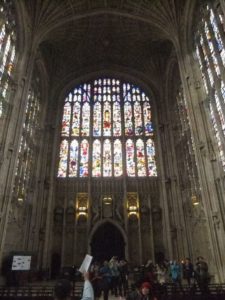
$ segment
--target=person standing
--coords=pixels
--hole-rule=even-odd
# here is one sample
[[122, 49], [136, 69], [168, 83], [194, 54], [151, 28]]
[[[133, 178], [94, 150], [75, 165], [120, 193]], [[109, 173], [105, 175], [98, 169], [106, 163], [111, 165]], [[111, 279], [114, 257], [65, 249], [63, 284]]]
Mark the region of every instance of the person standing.
[[189, 258], [186, 258], [184, 262], [182, 263], [183, 277], [183, 278], [187, 280], [188, 285], [190, 288], [191, 282], [192, 277], [193, 279], [194, 270], [193, 265], [190, 260]]
[[83, 273], [84, 281], [84, 285], [83, 292], [81, 300], [94, 300], [94, 293], [92, 285], [89, 279], [89, 274], [90, 273], [87, 272]]
[[208, 286], [210, 277], [209, 276], [208, 269], [208, 265], [204, 259], [204, 258], [200, 256], [200, 257], [197, 258], [195, 273], [195, 276], [199, 287], [203, 295], [204, 294], [208, 294], [210, 293], [209, 288]]

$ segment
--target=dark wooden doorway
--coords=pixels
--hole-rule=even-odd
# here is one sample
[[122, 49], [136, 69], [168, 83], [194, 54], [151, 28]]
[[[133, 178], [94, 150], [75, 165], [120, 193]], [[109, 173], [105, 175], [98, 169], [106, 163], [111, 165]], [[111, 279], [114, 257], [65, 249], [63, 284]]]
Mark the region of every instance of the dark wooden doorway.
[[110, 223], [104, 223], [97, 229], [93, 236], [91, 243], [91, 252], [94, 259], [95, 260], [100, 261], [109, 260], [113, 257], [111, 256], [117, 256], [119, 260], [120, 259], [125, 258], [125, 243], [123, 237], [121, 233], [117, 227]]

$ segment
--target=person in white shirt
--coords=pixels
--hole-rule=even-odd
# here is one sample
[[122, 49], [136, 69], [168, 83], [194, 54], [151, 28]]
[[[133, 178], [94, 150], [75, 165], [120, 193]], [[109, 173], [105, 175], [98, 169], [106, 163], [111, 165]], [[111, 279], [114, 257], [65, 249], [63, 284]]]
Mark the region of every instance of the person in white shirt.
[[94, 293], [92, 285], [90, 281], [89, 280], [89, 274], [90, 273], [86, 272], [84, 274], [83, 272], [84, 281], [84, 285], [83, 292], [81, 300], [94, 300]]

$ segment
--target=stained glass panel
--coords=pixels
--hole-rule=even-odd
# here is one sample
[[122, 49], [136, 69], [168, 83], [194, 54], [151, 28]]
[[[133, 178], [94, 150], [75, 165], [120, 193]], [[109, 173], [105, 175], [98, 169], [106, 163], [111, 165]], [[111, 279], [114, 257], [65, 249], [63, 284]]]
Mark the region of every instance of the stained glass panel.
[[89, 174], [88, 167], [89, 169], [89, 144], [87, 140], [85, 139], [83, 140], [82, 140], [80, 148], [80, 177], [87, 177]]
[[93, 147], [92, 164], [92, 176], [95, 177], [100, 177], [101, 175], [101, 144], [99, 140], [95, 140], [93, 143]]
[[101, 125], [102, 121], [101, 123], [102, 118], [101, 113], [101, 104], [98, 102], [94, 104], [93, 115], [93, 136], [101, 136]]
[[74, 136], [79, 136], [80, 132], [80, 104], [79, 102], [75, 102], [73, 108], [72, 125], [71, 135]]
[[129, 138], [126, 142], [126, 163], [127, 171], [127, 175], [133, 177], [135, 176], [135, 163], [134, 146], [134, 142], [130, 139]]
[[153, 135], [153, 128], [151, 118], [151, 108], [149, 103], [145, 102], [143, 106], [144, 121], [145, 133], [146, 136]]
[[73, 140], [70, 145], [70, 153], [69, 170], [69, 176], [72, 177], [77, 176], [78, 164], [78, 142], [77, 140]]
[[135, 102], [134, 105], [134, 113], [135, 129], [135, 133], [137, 136], [142, 135], [143, 135], [143, 128], [142, 111], [141, 106], [139, 102]]
[[68, 102], [66, 102], [64, 106], [63, 116], [62, 123], [62, 133], [61, 131], [62, 136], [69, 136], [70, 126], [71, 110], [71, 104]]
[[147, 160], [148, 168], [148, 175], [151, 176], [157, 176], [156, 164], [155, 159], [155, 148], [154, 143], [152, 139], [148, 139], [146, 143]]
[[83, 106], [82, 115], [82, 124], [81, 135], [84, 136], [89, 136], [90, 124], [90, 105], [87, 103], [86, 102]]
[[123, 171], [122, 168], [123, 167], [122, 160], [122, 144], [120, 140], [118, 139], [116, 139], [114, 143], [114, 176], [116, 177], [121, 176]]
[[111, 147], [111, 143], [109, 139], [107, 139], [104, 141], [103, 148], [103, 176], [106, 177], [112, 176], [112, 162]]
[[119, 102], [115, 102], [113, 105], [113, 135], [116, 136], [121, 136], [121, 108]]
[[108, 101], [104, 103], [103, 114], [103, 135], [106, 136], [111, 136], [111, 107], [109, 102]]
[[68, 151], [68, 141], [64, 140], [61, 142], [60, 149], [60, 158], [58, 172], [58, 177], [66, 177], [67, 171], [67, 167]]
[[124, 114], [125, 130], [125, 135], [128, 136], [129, 136], [133, 135], [133, 123], [132, 118], [133, 120], [132, 113], [132, 108], [131, 104], [126, 102], [124, 105]]
[[136, 147], [137, 163], [137, 172], [138, 176], [146, 176], [146, 170], [145, 153], [144, 144], [143, 140], [139, 139], [138, 139], [136, 143]]

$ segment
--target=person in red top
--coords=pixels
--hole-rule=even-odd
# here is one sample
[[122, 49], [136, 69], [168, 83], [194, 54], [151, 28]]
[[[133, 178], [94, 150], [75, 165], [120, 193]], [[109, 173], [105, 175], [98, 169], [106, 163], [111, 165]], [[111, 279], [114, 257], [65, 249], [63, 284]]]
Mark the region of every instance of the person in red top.
[[157, 298], [153, 295], [152, 290], [152, 288], [149, 282], [143, 282], [141, 285], [141, 287], [132, 292], [127, 296], [126, 300], [157, 300]]

